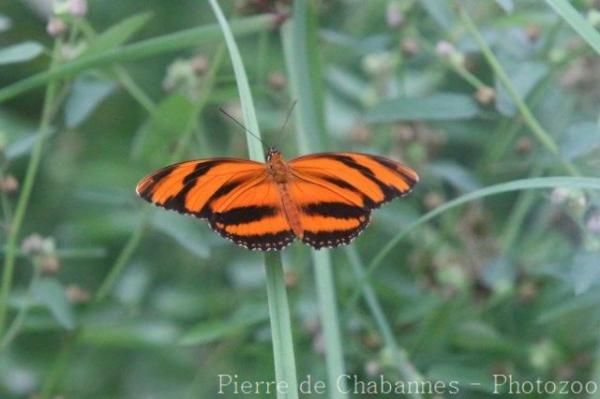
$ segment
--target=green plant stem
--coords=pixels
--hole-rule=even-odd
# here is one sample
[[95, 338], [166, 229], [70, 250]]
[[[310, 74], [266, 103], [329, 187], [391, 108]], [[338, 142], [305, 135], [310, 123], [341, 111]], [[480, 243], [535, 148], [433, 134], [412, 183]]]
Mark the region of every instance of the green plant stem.
[[284, 280], [283, 267], [280, 254], [276, 253], [267, 253], [265, 256], [265, 262], [267, 289], [272, 336], [276, 379], [278, 383], [283, 382], [286, 387], [285, 391], [279, 390], [277, 394], [278, 398], [298, 398], [297, 379], [294, 352], [288, 301]]
[[[328, 141], [324, 120], [322, 104], [323, 93], [320, 82], [322, 75], [320, 68], [320, 56], [316, 39], [317, 28], [314, 6], [305, 1], [294, 2], [293, 17], [282, 26], [281, 33], [287, 70], [292, 89], [292, 94], [298, 101], [299, 108], [296, 112], [296, 125], [298, 146], [301, 153], [308, 153], [322, 150]], [[313, 267], [315, 278], [321, 325], [323, 332], [328, 384], [328, 397], [333, 398], [347, 398], [345, 386], [338, 386], [338, 382], [345, 383], [345, 379], [339, 380], [340, 376], [346, 373], [339, 322], [330, 252], [325, 250], [318, 251], [312, 250]]]
[[[528, 211], [533, 204], [535, 199], [535, 191], [529, 190], [521, 194], [517, 200], [505, 224], [500, 241], [501, 249], [503, 253], [509, 252], [520, 233], [520, 231], [524, 224], [523, 223]], [[539, 177], [541, 174], [543, 169], [541, 165], [535, 165], [530, 173], [530, 177]]]
[[[101, 247], [92, 247], [88, 248], [75, 248], [57, 249], [55, 252], [56, 256], [61, 259], [91, 258], [100, 258], [106, 256], [107, 253], [105, 249]], [[30, 255], [17, 249], [16, 254], [17, 257], [26, 257]], [[0, 255], [6, 254], [6, 248], [0, 248]]]
[[126, 70], [126, 69], [120, 66], [115, 66], [113, 69], [122, 85], [135, 100], [150, 114], [154, 113], [156, 109], [156, 105], [154, 103], [138, 85]]
[[[460, 63], [454, 62], [448, 57], [441, 57], [441, 60], [456, 73], [477, 90], [482, 89], [488, 87], [485, 83], [480, 80], [477, 76], [467, 69], [464, 65]], [[428, 42], [426, 39], [422, 38], [421, 43], [429, 52], [434, 53], [436, 52], [435, 46]]]
[[369, 264], [363, 279], [357, 284], [357, 288], [351, 299], [348, 306], [354, 306], [362, 288], [362, 284], [368, 280], [374, 271], [381, 265], [383, 261], [400, 242], [408, 234], [418, 227], [424, 224], [430, 220], [448, 211], [463, 204], [477, 200], [488, 196], [515, 191], [562, 187], [576, 188], [592, 190], [600, 190], [600, 178], [582, 177], [542, 177], [517, 180], [486, 187], [466, 194], [452, 200], [432, 210], [411, 223], [396, 234], [373, 259]]
[[72, 335], [66, 337], [61, 350], [56, 357], [52, 365], [47, 372], [46, 377], [42, 385], [39, 395], [40, 399], [47, 399], [51, 398], [55, 387], [69, 363], [72, 351], [77, 341], [78, 335], [77, 331]]
[[[285, 385], [286, 389], [278, 389], [277, 394], [278, 398], [298, 399], [298, 387], [291, 324], [281, 256], [279, 253], [266, 253], [265, 258], [265, 263], [267, 290], [272, 337], [276, 380], [278, 385]], [[250, 158], [256, 161], [265, 161], [260, 140], [260, 131], [247, 76], [239, 50], [227, 21], [219, 5], [217, 0], [209, 0], [210, 4], [222, 30], [232, 63], [238, 89], [244, 121], [248, 130], [246, 133], [248, 149]], [[253, 137], [248, 131], [252, 131], [258, 137]]]
[[[397, 343], [392, 330], [384, 314], [376, 294], [369, 281], [361, 285], [362, 294], [369, 309], [374, 318], [378, 328], [382, 335], [386, 346], [390, 352], [392, 360], [400, 375], [406, 381], [416, 382], [423, 381], [423, 378], [408, 358], [405, 350]], [[346, 247], [345, 251], [358, 281], [361, 282], [365, 281], [365, 272], [358, 254], [354, 247]], [[416, 398], [421, 398], [421, 394], [415, 393], [410, 396]]]
[[498, 78], [504, 86], [519, 110], [525, 122], [534, 135], [547, 150], [557, 158], [559, 162], [569, 174], [578, 177], [579, 173], [574, 165], [560, 157], [559, 149], [552, 137], [548, 134], [535, 117], [512, 83], [510, 78], [479, 32], [469, 15], [460, 2], [457, 2], [463, 22], [477, 43], [487, 61], [490, 65]]
[[148, 222], [150, 213], [148, 208], [143, 210], [137, 225], [132, 234], [125, 245], [123, 249], [119, 254], [109, 273], [105, 278], [96, 293], [95, 300], [100, 301], [104, 300], [111, 290], [115, 283], [117, 278], [120, 276], [141, 240], [145, 228]]
[[[12, 84], [0, 90], [0, 103], [52, 81], [74, 76], [85, 70], [99, 67], [117, 62], [140, 60], [164, 53], [197, 46], [202, 43], [219, 40], [220, 31], [218, 25], [212, 25], [182, 31], [142, 41], [132, 44], [111, 49], [98, 54], [83, 57], [62, 65], [50, 71], [40, 73]], [[278, 17], [271, 14], [243, 18], [232, 23], [232, 31], [238, 35], [246, 35], [274, 27]]]
[[339, 377], [345, 373], [345, 369], [341, 336], [339, 327], [337, 305], [335, 295], [335, 286], [333, 276], [331, 261], [331, 257], [329, 251], [320, 251], [312, 250], [312, 255], [314, 268], [316, 287], [319, 305], [320, 318], [323, 331], [325, 345], [326, 363], [328, 375], [329, 398], [343, 398], [347, 397], [345, 386], [337, 386], [341, 383], [345, 383], [345, 378], [339, 381]]
[[28, 287], [26, 302], [19, 311], [5, 334], [2, 338], [0, 345], [0, 352], [2, 352], [18, 334], [30, 308], [33, 302], [33, 288], [39, 279], [41, 272], [41, 267], [38, 262], [34, 260], [33, 265], [33, 274]]
[[[7, 303], [12, 284], [15, 264], [15, 258], [17, 254], [17, 243], [29, 200], [41, 160], [45, 135], [50, 128], [51, 119], [58, 83], [58, 81], [52, 81], [47, 86], [44, 98], [41, 120], [36, 139], [27, 168], [22, 188], [17, 203], [13, 219], [11, 220], [8, 232], [8, 237], [2, 277], [2, 284], [0, 290], [0, 336], [3, 336], [7, 310]], [[57, 40], [54, 47], [49, 68], [51, 72], [59, 62], [59, 49], [62, 41]]]

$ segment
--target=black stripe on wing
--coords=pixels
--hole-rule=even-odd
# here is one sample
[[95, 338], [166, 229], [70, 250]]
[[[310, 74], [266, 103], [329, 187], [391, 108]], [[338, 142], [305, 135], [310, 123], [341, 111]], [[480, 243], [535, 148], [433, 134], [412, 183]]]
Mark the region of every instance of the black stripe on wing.
[[394, 162], [386, 158], [378, 156], [372, 155], [368, 158], [374, 161], [396, 173], [401, 175], [401, 176], [411, 188], [419, 181], [408, 174], [401, 166]]
[[381, 191], [384, 197], [383, 202], [386, 202], [402, 194], [396, 187], [387, 184], [380, 180], [371, 169], [366, 166], [360, 164], [350, 156], [338, 154], [327, 154], [323, 156], [325, 157], [340, 162], [346, 166], [355, 170], [362, 174], [365, 177], [377, 185]]
[[304, 243], [316, 249], [327, 248], [333, 248], [342, 245], [348, 244], [356, 238], [367, 226], [370, 220], [370, 214], [367, 214], [363, 221], [355, 228], [342, 230], [325, 230], [315, 231], [305, 230], [302, 239]]
[[211, 218], [211, 223], [218, 223], [224, 225], [237, 225], [250, 223], [262, 220], [262, 219], [277, 215], [279, 211], [277, 207], [270, 205], [266, 205], [264, 206], [243, 206], [229, 209], [223, 212], [214, 212]]
[[360, 196], [363, 202], [364, 208], [372, 209], [376, 207], [377, 203], [371, 198], [363, 192], [353, 185], [342, 179], [329, 175], [320, 175], [314, 174], [313, 177], [324, 181], [340, 188], [350, 191], [355, 194]]
[[369, 210], [367, 209], [341, 202], [318, 202], [314, 203], [304, 204], [301, 211], [307, 215], [313, 216], [316, 215], [341, 219], [350, 219], [363, 218], [369, 215]]

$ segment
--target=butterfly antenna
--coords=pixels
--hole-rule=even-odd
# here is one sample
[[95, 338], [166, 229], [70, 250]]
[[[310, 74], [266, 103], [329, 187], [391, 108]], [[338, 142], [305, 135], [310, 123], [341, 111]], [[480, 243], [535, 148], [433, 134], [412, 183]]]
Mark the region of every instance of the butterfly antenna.
[[298, 101], [296, 100], [294, 100], [287, 114], [279, 134], [278, 143], [278, 147], [281, 142], [285, 128]]
[[243, 130], [257, 139], [262, 143], [263, 147], [267, 148], [268, 147], [263, 140], [259, 136], [248, 129], [234, 117], [222, 108], [220, 106], [219, 110], [230, 119]]

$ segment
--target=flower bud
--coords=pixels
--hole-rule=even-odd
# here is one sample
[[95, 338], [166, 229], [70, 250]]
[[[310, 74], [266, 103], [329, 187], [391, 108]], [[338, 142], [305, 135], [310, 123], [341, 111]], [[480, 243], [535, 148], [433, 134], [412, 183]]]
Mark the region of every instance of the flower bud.
[[271, 88], [278, 91], [284, 89], [287, 83], [287, 82], [284, 74], [280, 72], [273, 72], [269, 74], [268, 79], [268, 83]]
[[85, 303], [89, 301], [90, 297], [89, 292], [76, 285], [70, 285], [65, 288], [66, 295], [70, 303], [77, 304]]
[[392, 1], [388, 3], [386, 15], [387, 25], [391, 28], [397, 28], [403, 24], [405, 20], [404, 15], [400, 7], [400, 4], [396, 1]]
[[45, 246], [44, 239], [41, 235], [37, 234], [33, 234], [28, 236], [22, 241], [21, 246], [21, 250], [24, 254], [31, 255], [39, 254], [43, 252]]
[[600, 234], [600, 211], [596, 211], [589, 217], [586, 223], [586, 226], [589, 232], [593, 234]]
[[68, 10], [71, 15], [78, 17], [84, 17], [87, 13], [88, 9], [88, 5], [87, 0], [70, 0], [68, 3]]
[[67, 31], [67, 26], [64, 21], [63, 21], [59, 18], [55, 17], [51, 17], [48, 21], [46, 28], [48, 34], [53, 37], [56, 37]]
[[454, 46], [450, 43], [444, 40], [440, 40], [436, 45], [436, 52], [439, 56], [444, 57], [448, 57], [455, 52], [455, 50]]
[[59, 271], [60, 267], [59, 259], [53, 254], [43, 256], [40, 260], [40, 267], [43, 274], [48, 274], [50, 275], [55, 274]]
[[408, 37], [410, 38], [404, 38], [401, 43], [401, 49], [403, 53], [407, 56], [412, 56], [416, 55], [419, 51], [419, 46], [417, 41], [413, 38]]
[[0, 191], [1, 191], [8, 194], [13, 193], [17, 191], [19, 187], [19, 184], [15, 177], [11, 175], [7, 175], [1, 179], [0, 182]]
[[478, 102], [484, 105], [488, 105], [495, 99], [496, 95], [496, 91], [492, 88], [488, 86], [483, 86], [478, 89], [475, 94], [475, 97]]
[[587, 19], [590, 24], [595, 27], [596, 27], [600, 26], [600, 11], [599, 11], [595, 9], [591, 9], [587, 14]]

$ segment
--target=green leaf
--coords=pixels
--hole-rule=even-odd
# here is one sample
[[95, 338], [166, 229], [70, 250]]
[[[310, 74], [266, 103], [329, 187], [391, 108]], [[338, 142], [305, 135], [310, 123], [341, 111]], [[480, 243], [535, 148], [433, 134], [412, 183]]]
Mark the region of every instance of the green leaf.
[[326, 133], [325, 122], [323, 114], [324, 105], [322, 85], [322, 77], [319, 48], [315, 32], [317, 31], [315, 17], [310, 3], [297, 4], [294, 9], [296, 14], [293, 20], [288, 21], [282, 29], [284, 44], [284, 53], [288, 75], [293, 92], [298, 102], [298, 109], [295, 115], [299, 133], [297, 137], [300, 151], [305, 152], [314, 151], [318, 148], [322, 150], [328, 141]]
[[429, 167], [430, 173], [448, 182], [458, 189], [465, 192], [476, 190], [481, 188], [481, 184], [478, 182], [470, 171], [459, 164], [455, 162], [439, 162], [431, 163]]
[[585, 155], [596, 149], [600, 146], [600, 127], [596, 122], [588, 121], [583, 122], [579, 122], [569, 127], [566, 132], [565, 136], [559, 146], [561, 154], [565, 159], [571, 160]]
[[148, 12], [144, 12], [125, 19], [114, 25], [96, 37], [82, 55], [82, 57], [93, 55], [95, 55], [119, 46], [127, 42], [130, 38], [147, 24], [152, 17], [152, 13]]
[[571, 271], [571, 279], [576, 294], [579, 295], [588, 291], [591, 287], [600, 282], [600, 266], [599, 262], [600, 258], [600, 251], [596, 251], [594, 252], [581, 252], [576, 255], [572, 262]]
[[205, 344], [243, 331], [253, 325], [268, 320], [268, 314], [265, 307], [258, 308], [254, 306], [245, 306], [235, 315], [230, 320], [224, 321], [214, 321], [201, 323], [184, 333], [178, 343], [184, 346]]
[[39, 56], [43, 51], [44, 47], [39, 43], [32, 41], [25, 41], [25, 42], [6, 47], [0, 49], [0, 65], [4, 65], [24, 62], [29, 61]]
[[450, 120], [471, 119], [477, 117], [479, 113], [479, 108], [474, 100], [469, 96], [461, 94], [449, 93], [437, 93], [426, 97], [412, 98], [397, 98], [383, 101], [376, 105], [366, 113], [365, 117], [368, 122], [384, 123], [387, 122], [406, 121], [427, 120], [431, 121], [440, 120]]
[[459, 325], [453, 333], [451, 340], [453, 344], [470, 351], [499, 351], [506, 352], [518, 349], [517, 345], [506, 339], [492, 326], [481, 321], [477, 320], [472, 320]]
[[134, 145], [133, 154], [135, 158], [150, 161], [161, 158], [165, 152], [170, 146], [175, 138], [179, 137], [186, 129], [186, 126], [194, 111], [194, 107], [192, 103], [186, 96], [176, 93], [166, 98], [158, 105], [156, 110], [151, 116], [149, 120], [141, 129], [137, 134]]
[[0, 32], [3, 32], [9, 30], [12, 26], [12, 20], [4, 15], [0, 14]]
[[[149, 39], [118, 48], [114, 48], [92, 55], [81, 57], [56, 67], [51, 70], [39, 73], [0, 89], [0, 103], [25, 92], [44, 85], [50, 81], [74, 76], [86, 70], [100, 67], [111, 63], [144, 59], [160, 54], [191, 47], [196, 47], [203, 43], [216, 42], [220, 37], [220, 31], [218, 25], [209, 25], [185, 30], [162, 36]], [[240, 19], [232, 22], [231, 27], [236, 34], [246, 35], [270, 28], [274, 25], [276, 18], [273, 14], [265, 14]]]
[[496, 0], [496, 2], [505, 12], [509, 14], [513, 12], [514, 8], [514, 5], [513, 0]]
[[185, 215], [179, 215], [173, 212], [168, 212], [160, 211], [155, 214], [152, 220], [152, 224], [159, 230], [163, 232], [172, 238], [183, 247], [201, 259], [207, 259], [210, 255], [210, 249], [206, 244], [206, 240], [202, 232], [203, 227], [197, 220]]
[[455, 23], [454, 13], [452, 11], [451, 6], [451, 2], [444, 0], [422, 0], [419, 4], [424, 8], [441, 28], [445, 31], [450, 31], [453, 27]]
[[428, 380], [433, 381], [443, 381], [449, 384], [458, 382], [460, 391], [470, 389], [479, 391], [492, 392], [494, 391], [493, 381], [490, 377], [492, 373], [488, 370], [486, 370], [480, 366], [467, 366], [460, 364], [442, 364], [438, 363], [431, 368], [428, 374]]
[[398, 232], [385, 246], [370, 263], [368, 267], [366, 276], [370, 275], [381, 263], [390, 252], [401, 240], [405, 236], [416, 228], [424, 224], [435, 217], [465, 203], [471, 202], [488, 196], [511, 191], [526, 190], [546, 188], [562, 187], [573, 188], [582, 188], [596, 190], [600, 190], [600, 179], [587, 177], [546, 177], [542, 178], [534, 178], [518, 180], [486, 187], [476, 191], [468, 193], [443, 204], [424, 215]]
[[43, 278], [36, 282], [32, 288], [32, 294], [36, 301], [45, 306], [51, 313], [56, 321], [65, 328], [72, 329], [75, 327], [75, 321], [73, 311], [71, 305], [66, 296], [64, 288], [57, 280], [50, 278]]
[[544, 311], [538, 316], [536, 321], [539, 323], [562, 322], [566, 318], [573, 315], [582, 314], [591, 310], [596, 311], [600, 305], [600, 290], [588, 290], [588, 291], [579, 295], [574, 295], [571, 297], [567, 297], [558, 304]]
[[114, 296], [122, 303], [131, 306], [139, 305], [149, 288], [151, 279], [148, 267], [144, 264], [134, 264], [127, 268], [120, 277], [116, 285], [114, 292]]
[[176, 342], [179, 331], [173, 324], [164, 321], [146, 320], [135, 320], [121, 324], [107, 323], [103, 323], [95, 325], [91, 323], [87, 323], [82, 329], [79, 337], [82, 342], [103, 347], [128, 348], [135, 348], [156, 347], [163, 348]]
[[[503, 64], [520, 98], [525, 98], [537, 84], [548, 72], [548, 68], [545, 64], [530, 62], [511, 62], [505, 61]], [[496, 85], [497, 96], [496, 107], [499, 112], [507, 116], [513, 116], [517, 113], [517, 108], [511, 96], [507, 91], [504, 84], [496, 77]]]
[[116, 86], [112, 81], [103, 80], [88, 76], [84, 76], [75, 80], [68, 98], [65, 105], [65, 119], [67, 127], [72, 128], [77, 126], [87, 119], [87, 118], [102, 101], [112, 93]]
[[[5, 151], [5, 155], [8, 160], [13, 160], [25, 155], [31, 152], [35, 143], [38, 138], [38, 133], [31, 133], [11, 143], [7, 146]], [[51, 129], [42, 133], [45, 138], [53, 134], [57, 130]]]

